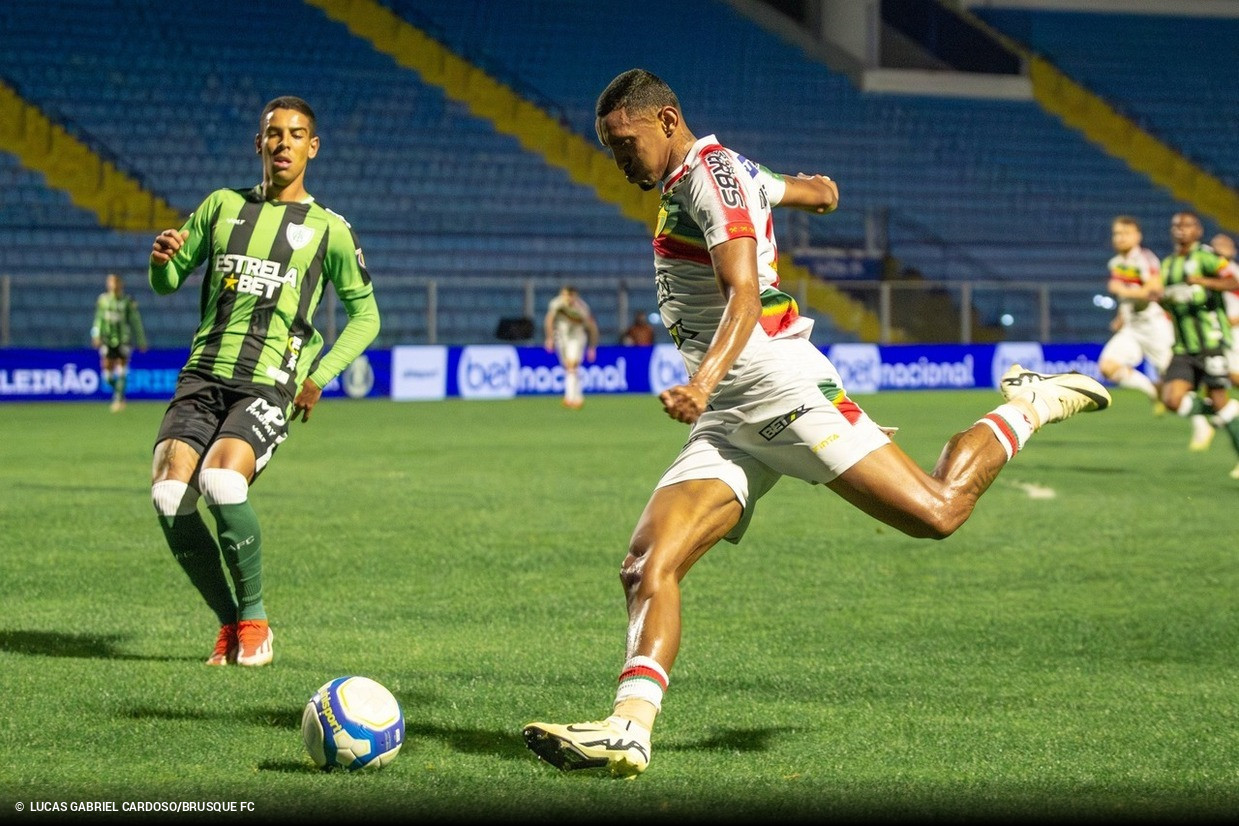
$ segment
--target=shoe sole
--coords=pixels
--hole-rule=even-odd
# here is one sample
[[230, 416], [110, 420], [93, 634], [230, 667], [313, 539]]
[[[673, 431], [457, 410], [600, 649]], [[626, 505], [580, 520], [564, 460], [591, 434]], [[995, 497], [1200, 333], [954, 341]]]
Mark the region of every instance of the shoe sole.
[[1086, 407], [1082, 412], [1094, 412], [1106, 409], [1110, 406], [1112, 400], [1110, 395], [1101, 384], [1082, 374], [1064, 374], [1063, 378], [1053, 383], [1060, 387], [1064, 387], [1089, 399], [1095, 406], [1090, 408]]
[[534, 726], [530, 726], [522, 730], [526, 746], [542, 760], [562, 771], [568, 772], [587, 771], [604, 771], [615, 777], [631, 779], [645, 768], [623, 758], [613, 760], [603, 757], [591, 757], [581, 752], [571, 741]]
[[[1001, 379], [1002, 395], [1008, 402], [1027, 389], [1035, 389], [1039, 385], [1044, 384], [1069, 390], [1087, 398], [1093, 406], [1085, 408], [1079, 412], [1094, 412], [1107, 409], [1113, 400], [1105, 387], [1095, 380], [1081, 373], [1075, 372], [1059, 374], [1039, 374], [1034, 371], [1024, 370], [1010, 379], [1005, 376]], [[1024, 381], [1029, 378], [1034, 381]]]

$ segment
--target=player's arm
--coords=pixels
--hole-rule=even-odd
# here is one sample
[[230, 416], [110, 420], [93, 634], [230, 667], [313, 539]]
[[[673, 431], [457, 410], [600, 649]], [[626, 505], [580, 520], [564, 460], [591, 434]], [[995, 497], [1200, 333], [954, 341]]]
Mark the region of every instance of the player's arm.
[[761, 309], [755, 239], [751, 237], [740, 237], [715, 245], [710, 252], [717, 283], [726, 300], [726, 305], [717, 330], [699, 367], [687, 384], [675, 386], [663, 392], [660, 397], [668, 416], [691, 425], [704, 412], [713, 391], [729, 370], [749, 340], [761, 316]]
[[558, 303], [556, 299], [552, 299], [543, 318], [544, 348], [548, 353], [554, 351], [554, 325], [556, 310]]
[[128, 305], [129, 321], [134, 337], [134, 342], [139, 350], [145, 352], [148, 347], [147, 341], [138, 306], [136, 301], [131, 299]]
[[783, 195], [776, 203], [780, 206], [794, 208], [819, 214], [830, 213], [837, 209], [839, 202], [838, 185], [827, 176], [799, 173], [795, 178], [784, 176], [783, 181], [785, 188]]
[[1108, 291], [1117, 298], [1133, 300], [1151, 300], [1151, 289], [1150, 282], [1138, 283], [1119, 277], [1111, 277], [1108, 282]]
[[166, 229], [157, 235], [153, 242], [148, 264], [148, 279], [152, 288], [157, 294], [164, 295], [172, 293], [182, 285], [185, 279], [203, 260], [212, 217], [219, 205], [213, 192], [195, 211], [179, 229]]
[[103, 303], [101, 299], [97, 299], [96, 304], [96, 309], [90, 332], [92, 347], [100, 347], [102, 343], [101, 337], [104, 321]]
[[1213, 271], [1211, 275], [1195, 274], [1187, 277], [1187, 283], [1200, 285], [1210, 290], [1225, 292], [1239, 288], [1239, 267], [1233, 262], [1218, 256], [1214, 262], [1209, 262]]
[[342, 229], [336, 229], [330, 233], [324, 269], [326, 276], [333, 286], [347, 315], [347, 322], [329, 351], [323, 355], [312, 372], [302, 383], [294, 400], [293, 418], [300, 416], [303, 422], [307, 421], [313, 408], [321, 397], [322, 389], [359, 356], [376, 338], [381, 328], [381, 317], [371, 280], [364, 264], [364, 257], [355, 235], [347, 225], [341, 224]]

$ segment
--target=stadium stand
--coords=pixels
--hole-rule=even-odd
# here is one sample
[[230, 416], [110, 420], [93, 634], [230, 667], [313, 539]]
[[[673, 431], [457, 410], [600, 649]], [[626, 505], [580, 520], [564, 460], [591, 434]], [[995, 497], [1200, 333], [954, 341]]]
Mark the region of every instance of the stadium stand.
[[[300, 93], [318, 109], [325, 147], [311, 170], [310, 191], [357, 226], [386, 309], [381, 345], [427, 341], [429, 307], [437, 307], [439, 343], [493, 340], [497, 318], [536, 312], [565, 279], [580, 282], [604, 325], [604, 339], [616, 337], [629, 309], [653, 304], [647, 228], [474, 113], [310, 4], [294, 1], [185, 0], [174, 8], [132, 0], [53, 3], [13, 0], [0, 6], [0, 77], [52, 119], [126, 168], [179, 211], [188, 212], [214, 186], [247, 186], [256, 179], [252, 122], [263, 102], [279, 93]], [[1032, 102], [861, 92], [844, 76], [719, 0], [685, 0], [670, 7], [605, 0], [588, 3], [512, 0], [499, 11], [486, 0], [386, 0], [385, 6], [550, 112], [571, 130], [593, 141], [593, 102], [603, 85], [619, 72], [638, 64], [662, 74], [682, 96], [690, 125], [698, 134], [712, 133], [777, 170], [826, 172], [841, 182], [844, 206], [830, 218], [795, 223], [792, 248], [855, 248], [872, 244], [875, 224], [892, 259], [938, 284], [957, 285], [964, 279], [1067, 286], [1054, 310], [1056, 338], [1101, 339], [1109, 316], [1091, 301], [1108, 253], [1109, 220], [1118, 212], [1136, 215], [1156, 249], [1170, 214], [1184, 205]], [[106, 269], [121, 269], [140, 288], [150, 234], [110, 230], [0, 152], [0, 176], [12, 186], [0, 212], [0, 273], [22, 279], [55, 277], [59, 299], [86, 315]], [[14, 346], [76, 346], [82, 337], [23, 309], [14, 289]], [[180, 346], [193, 322], [196, 301], [164, 303], [149, 325], [154, 346]], [[981, 324], [993, 324], [1005, 313], [1028, 316], [1030, 291], [996, 290], [977, 298]], [[174, 49], [149, 49], [141, 32], [171, 24], [193, 34]], [[273, 60], [266, 33], [274, 27], [315, 63]], [[849, 337], [819, 313], [821, 342]], [[651, 52], [650, 43], [664, 36], [669, 44]]]
[[1176, 146], [1183, 154], [1233, 186], [1239, 185], [1239, 161], [1233, 149], [1239, 141], [1239, 121], [1235, 116], [1234, 90], [1239, 86], [1239, 67], [1231, 57], [1239, 38], [1239, 19], [1224, 17], [1178, 17], [1168, 20], [1165, 15], [1133, 14], [978, 6], [973, 12], [986, 23], [1017, 40], [1102, 97], [1149, 132]]

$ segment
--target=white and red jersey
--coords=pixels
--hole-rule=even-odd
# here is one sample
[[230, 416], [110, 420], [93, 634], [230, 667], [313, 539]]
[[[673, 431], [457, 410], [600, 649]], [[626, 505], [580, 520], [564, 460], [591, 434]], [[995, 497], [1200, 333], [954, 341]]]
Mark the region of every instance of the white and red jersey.
[[[1153, 278], [1160, 276], [1161, 264], [1157, 256], [1150, 250], [1141, 246], [1137, 246], [1124, 253], [1115, 255], [1109, 260], [1108, 269], [1110, 279], [1120, 281], [1129, 286], [1141, 286], [1147, 283]], [[1164, 309], [1158, 302], [1125, 298], [1119, 300], [1118, 312], [1124, 324], [1132, 324], [1136, 326], [1160, 326], [1168, 324], [1169, 320]]]
[[714, 398], [731, 396], [733, 401], [761, 380], [757, 365], [768, 374], [769, 364], [758, 358], [772, 341], [788, 337], [808, 338], [813, 320], [800, 316], [793, 297], [779, 291], [778, 252], [774, 235], [772, 207], [780, 202], [787, 188], [782, 177], [722, 146], [712, 134], [696, 141], [681, 166], [662, 182], [662, 197], [654, 241], [657, 298], [662, 321], [678, 347], [690, 376], [696, 371], [718, 329], [726, 304], [713, 271], [710, 249], [734, 238], [749, 237], [756, 240], [757, 269], [763, 307], [762, 319], [745, 348], [717, 390]]
[[551, 317], [553, 334], [556, 339], [585, 338], [588, 334], [587, 326], [592, 316], [591, 310], [588, 304], [579, 294], [567, 295], [560, 293], [553, 297], [548, 305], [547, 314]]

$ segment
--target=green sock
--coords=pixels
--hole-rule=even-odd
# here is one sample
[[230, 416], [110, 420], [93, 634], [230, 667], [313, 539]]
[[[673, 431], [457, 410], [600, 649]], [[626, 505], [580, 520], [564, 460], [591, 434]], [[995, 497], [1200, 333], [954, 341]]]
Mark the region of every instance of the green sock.
[[190, 513], [174, 516], [158, 516], [159, 522], [174, 557], [219, 620], [221, 625], [237, 622], [237, 606], [221, 565], [219, 546], [197, 510]]
[[257, 516], [248, 500], [239, 504], [215, 505], [208, 507], [215, 518], [222, 552], [231, 574], [238, 600], [238, 618], [242, 620], [257, 619], [267, 619], [262, 599], [261, 532]]
[[113, 397], [115, 401], [123, 401], [125, 397], [126, 373], [121, 373], [112, 381], [113, 393]]

